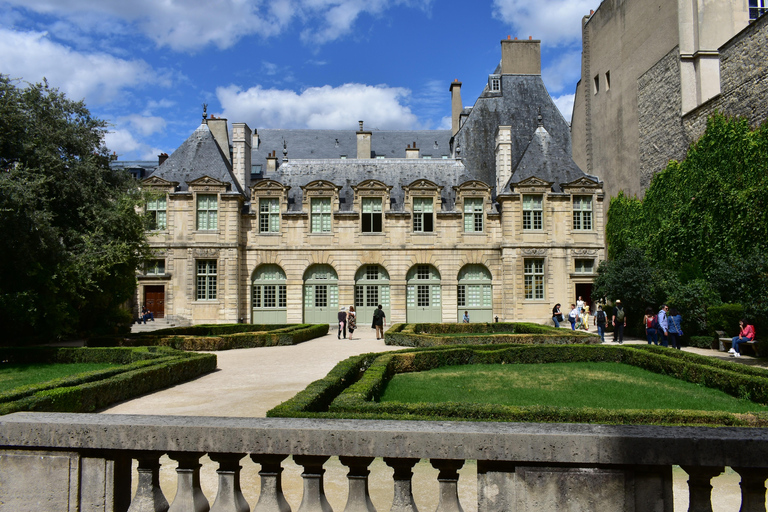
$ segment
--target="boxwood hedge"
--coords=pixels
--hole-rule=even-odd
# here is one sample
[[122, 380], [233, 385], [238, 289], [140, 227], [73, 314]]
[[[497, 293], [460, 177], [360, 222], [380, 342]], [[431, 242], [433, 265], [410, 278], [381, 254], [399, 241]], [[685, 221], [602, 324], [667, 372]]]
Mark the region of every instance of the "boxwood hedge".
[[20, 387], [0, 395], [0, 415], [21, 411], [90, 412], [115, 403], [187, 381], [216, 369], [216, 356], [212, 354], [192, 354], [164, 347], [147, 347], [143, 348], [13, 348], [0, 350], [0, 367], [5, 363], [51, 363], [106, 362], [115, 363], [122, 366], [78, 374], [46, 382]]
[[[710, 358], [654, 346], [605, 346], [583, 345], [554, 346], [548, 345], [508, 345], [504, 346], [479, 346], [441, 347], [393, 352], [377, 356], [369, 354], [344, 361], [324, 379], [315, 383], [295, 397], [268, 412], [268, 416], [353, 418], [364, 419], [478, 420], [497, 421], [570, 422], [647, 424], [664, 424], [768, 426], [768, 415], [761, 413], [739, 414], [720, 412], [664, 410], [614, 410], [591, 408], [570, 408], [541, 406], [521, 407], [459, 403], [427, 403], [413, 404], [376, 402], [390, 379], [396, 373], [423, 371], [443, 366], [467, 364], [514, 364], [560, 362], [619, 362], [721, 390], [733, 396], [768, 405], [768, 371]], [[312, 403], [312, 410], [303, 406]], [[347, 369], [348, 374], [341, 371], [342, 366]]]
[[518, 323], [429, 323], [395, 324], [385, 333], [385, 344], [412, 347], [423, 347], [447, 345], [521, 344], [598, 344], [602, 341], [596, 334], [546, 326], [538, 324], [518, 322]]

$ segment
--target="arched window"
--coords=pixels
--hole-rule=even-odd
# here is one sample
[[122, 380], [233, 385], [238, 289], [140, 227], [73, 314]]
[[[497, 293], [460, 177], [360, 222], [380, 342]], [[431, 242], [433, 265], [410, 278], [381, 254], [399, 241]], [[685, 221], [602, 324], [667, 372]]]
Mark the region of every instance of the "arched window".
[[457, 317], [460, 322], [467, 311], [471, 322], [491, 322], [493, 317], [491, 275], [487, 268], [482, 265], [466, 265], [460, 271], [458, 276], [457, 299]]
[[380, 303], [387, 319], [390, 319], [390, 295], [389, 276], [386, 270], [382, 266], [373, 264], [375, 265], [363, 265], [357, 272], [355, 278], [355, 305], [358, 321], [364, 323], [373, 318], [373, 313]]
[[324, 323], [333, 324], [337, 322], [338, 302], [338, 275], [330, 265], [319, 264], [310, 266], [304, 273], [304, 323]]
[[252, 285], [252, 324], [282, 324], [287, 323], [286, 275], [278, 265], [266, 264], [258, 267], [253, 274]]
[[408, 323], [437, 323], [442, 322], [441, 283], [440, 274], [434, 266], [427, 264], [419, 264], [410, 269], [407, 275], [406, 314]]

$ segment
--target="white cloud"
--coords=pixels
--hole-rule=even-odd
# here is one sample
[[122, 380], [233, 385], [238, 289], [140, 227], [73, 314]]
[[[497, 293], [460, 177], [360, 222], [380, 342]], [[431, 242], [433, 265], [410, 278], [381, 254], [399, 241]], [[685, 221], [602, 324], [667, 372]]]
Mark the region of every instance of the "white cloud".
[[0, 53], [3, 57], [3, 73], [15, 78], [21, 78], [30, 82], [37, 82], [46, 77], [50, 84], [62, 90], [70, 98], [75, 100], [86, 99], [88, 104], [104, 104], [115, 99], [127, 88], [161, 82], [167, 86], [169, 81], [159, 79], [148, 64], [140, 60], [124, 60], [102, 53], [81, 53], [53, 42], [47, 38], [47, 34], [38, 32], [19, 32], [0, 28]]
[[580, 79], [581, 73], [581, 51], [578, 50], [562, 52], [557, 55], [556, 60], [550, 62], [548, 66], [542, 70], [542, 78], [550, 92], [560, 92], [567, 88], [571, 90], [575, 89], [575, 83]]
[[494, 16], [502, 21], [511, 25], [518, 32], [517, 36], [522, 39], [532, 35], [534, 39], [540, 39], [543, 45], [551, 46], [572, 44], [581, 40], [581, 24], [583, 16], [599, 6], [601, 0], [493, 0]]
[[122, 161], [127, 154], [129, 160], [156, 160], [158, 154], [164, 151], [137, 139], [128, 129], [119, 128], [109, 131], [105, 136], [105, 145], [110, 152], [114, 151]]
[[418, 126], [418, 119], [404, 103], [410, 95], [409, 89], [383, 86], [373, 86], [362, 84], [345, 84], [337, 87], [326, 86], [309, 88], [300, 93], [289, 90], [264, 89], [259, 86], [245, 90], [232, 86], [218, 88], [216, 94], [224, 111], [222, 117], [243, 120], [253, 127], [266, 128], [291, 128], [332, 129], [355, 128], [358, 120], [364, 120], [367, 127], [373, 129], [410, 129]]
[[[269, 37], [277, 35], [296, 21], [303, 24], [302, 38], [307, 42], [320, 43], [331, 41], [350, 33], [361, 13], [378, 14], [396, 5], [416, 6], [427, 10], [432, 0], [164, 0], [69, 0], [65, 2], [58, 0], [4, 0], [9, 3], [41, 13], [64, 16], [83, 30], [90, 32], [98, 32], [118, 20], [124, 23], [134, 24], [148, 37], [161, 46], [168, 46], [176, 50], [196, 50], [211, 44], [223, 49], [231, 46], [243, 37], [250, 35]], [[101, 26], [94, 23], [99, 17]]]
[[553, 100], [556, 105], [565, 119], [570, 123], [572, 115], [574, 102], [575, 98], [575, 94], [568, 94], [553, 98]]
[[165, 129], [167, 123], [163, 118], [155, 116], [136, 115], [134, 114], [118, 120], [118, 124], [127, 124], [144, 136], [152, 135]]

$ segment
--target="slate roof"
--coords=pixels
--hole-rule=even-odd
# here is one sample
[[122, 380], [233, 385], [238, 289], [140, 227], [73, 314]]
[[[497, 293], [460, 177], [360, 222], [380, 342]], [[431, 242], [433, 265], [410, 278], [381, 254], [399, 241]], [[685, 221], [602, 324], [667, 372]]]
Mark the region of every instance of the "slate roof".
[[266, 179], [272, 179], [290, 187], [289, 196], [289, 210], [301, 210], [302, 194], [301, 187], [315, 180], [325, 180], [342, 187], [339, 192], [341, 200], [340, 210], [351, 210], [354, 198], [353, 186], [370, 179], [378, 180], [391, 187], [390, 198], [395, 200], [390, 209], [396, 211], [402, 210], [404, 195], [403, 187], [421, 179], [429, 180], [443, 187], [442, 196], [445, 200], [442, 210], [453, 210], [455, 195], [452, 188], [474, 178], [460, 161], [452, 159], [338, 159], [334, 160], [291, 160], [282, 164], [274, 174], [265, 176]]
[[553, 182], [553, 192], [562, 192], [560, 184], [573, 182], [579, 178], [586, 176], [599, 181], [597, 177], [587, 175], [577, 166], [571, 157], [553, 138], [543, 126], [539, 126], [536, 130], [523, 155], [515, 168], [511, 177], [501, 193], [510, 193], [512, 185], [521, 182], [530, 177], [537, 177], [549, 182]]
[[230, 193], [244, 193], [233, 174], [231, 165], [226, 157], [222, 152], [207, 124], [202, 124], [154, 171], [151, 176], [163, 178], [168, 181], [179, 183], [178, 191], [188, 191], [188, 182], [204, 176], [208, 176], [219, 181], [230, 184]]
[[[355, 129], [343, 130], [275, 129], [258, 129], [259, 147], [252, 150], [252, 165], [262, 165], [262, 169], [266, 169], [266, 158], [274, 150], [279, 161], [283, 160], [283, 141], [286, 142], [288, 159], [340, 159], [342, 155], [355, 160], [357, 156], [357, 137]], [[422, 156], [428, 155], [436, 159], [451, 155], [450, 146], [451, 130], [420, 130], [410, 131], [370, 130], [372, 134], [371, 139], [371, 157], [382, 156], [386, 158], [404, 158], [407, 146], [415, 143]]]

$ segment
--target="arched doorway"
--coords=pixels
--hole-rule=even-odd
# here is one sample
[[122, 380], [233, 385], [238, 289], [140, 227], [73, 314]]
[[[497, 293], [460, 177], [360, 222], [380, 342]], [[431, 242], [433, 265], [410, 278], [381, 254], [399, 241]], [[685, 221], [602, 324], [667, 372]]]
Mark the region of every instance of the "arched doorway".
[[310, 266], [305, 272], [304, 277], [304, 313], [303, 317], [305, 323], [322, 323], [333, 324], [337, 323], [338, 301], [338, 277], [335, 271], [330, 265], [319, 264]]
[[484, 265], [466, 265], [460, 271], [458, 276], [457, 299], [457, 318], [460, 323], [466, 310], [472, 322], [493, 322], [491, 273]]
[[441, 281], [439, 272], [434, 266], [426, 264], [419, 264], [410, 269], [407, 276], [406, 317], [408, 323], [442, 323]]
[[355, 306], [359, 325], [366, 324], [372, 320], [374, 312], [380, 303], [387, 319], [391, 319], [390, 312], [390, 295], [389, 276], [386, 270], [380, 265], [363, 265], [357, 272], [355, 278]]
[[278, 265], [266, 264], [258, 267], [253, 274], [252, 285], [252, 324], [287, 324], [286, 285], [286, 276], [283, 270]]

